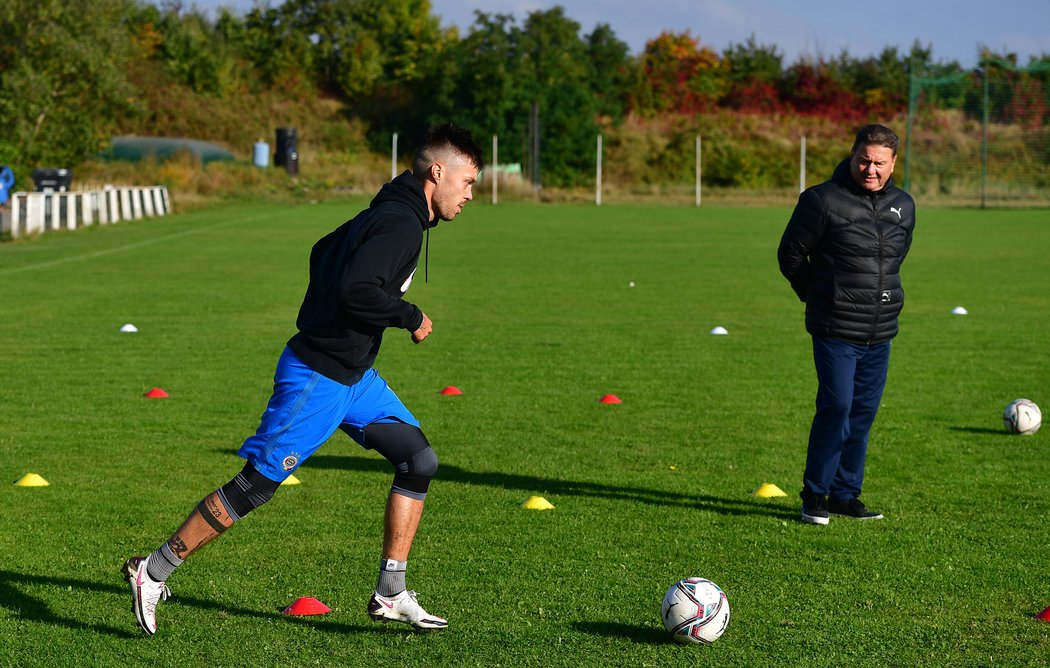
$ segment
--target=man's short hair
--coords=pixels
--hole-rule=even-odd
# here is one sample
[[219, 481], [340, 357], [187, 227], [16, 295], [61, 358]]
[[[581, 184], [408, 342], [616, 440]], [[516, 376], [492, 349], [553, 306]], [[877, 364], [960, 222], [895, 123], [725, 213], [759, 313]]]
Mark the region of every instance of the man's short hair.
[[870, 124], [860, 128], [857, 133], [850, 153], [855, 153], [860, 147], [871, 145], [887, 147], [891, 149], [894, 156], [896, 156], [900, 141], [898, 136], [891, 130], [887, 127], [879, 124]]
[[450, 123], [430, 126], [424, 137], [421, 145], [415, 156], [413, 164], [413, 171], [418, 174], [422, 173], [438, 160], [440, 153], [450, 150], [471, 161], [479, 172], [485, 167], [481, 149], [472, 137], [469, 131]]

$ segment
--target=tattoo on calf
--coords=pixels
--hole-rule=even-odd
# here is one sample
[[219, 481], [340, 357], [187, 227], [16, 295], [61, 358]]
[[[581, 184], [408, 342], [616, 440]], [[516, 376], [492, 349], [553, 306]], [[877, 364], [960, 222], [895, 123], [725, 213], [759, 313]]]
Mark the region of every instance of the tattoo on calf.
[[217, 533], [221, 533], [225, 531], [227, 527], [223, 525], [219, 518], [225, 513], [210, 495], [198, 505], [197, 510], [205, 520]]
[[186, 544], [180, 537], [176, 535], [169, 540], [169, 546], [174, 554], [181, 559], [185, 559], [188, 554], [189, 550]]

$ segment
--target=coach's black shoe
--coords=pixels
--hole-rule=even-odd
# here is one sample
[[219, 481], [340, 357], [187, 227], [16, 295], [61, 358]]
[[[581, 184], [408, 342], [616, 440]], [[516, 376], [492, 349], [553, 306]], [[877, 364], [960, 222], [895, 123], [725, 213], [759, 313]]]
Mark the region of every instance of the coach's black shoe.
[[856, 497], [846, 500], [837, 499], [832, 497], [828, 503], [828, 510], [832, 514], [848, 517], [853, 519], [868, 520], [883, 519], [883, 514], [867, 509], [863, 503]]
[[829, 518], [828, 501], [826, 497], [822, 495], [816, 495], [803, 493], [801, 496], [803, 501], [801, 514], [801, 518], [803, 522], [812, 524], [825, 525], [829, 524]]

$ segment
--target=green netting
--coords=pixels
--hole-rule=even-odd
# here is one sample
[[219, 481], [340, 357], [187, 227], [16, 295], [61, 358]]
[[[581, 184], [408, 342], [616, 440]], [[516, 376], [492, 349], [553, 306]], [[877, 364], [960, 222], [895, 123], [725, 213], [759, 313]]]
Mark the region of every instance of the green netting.
[[911, 77], [905, 150], [904, 187], [916, 195], [957, 204], [987, 206], [1050, 206], [1050, 62], [1041, 61], [1022, 68], [1000, 58], [986, 57], [976, 70], [952, 72], [938, 77]]

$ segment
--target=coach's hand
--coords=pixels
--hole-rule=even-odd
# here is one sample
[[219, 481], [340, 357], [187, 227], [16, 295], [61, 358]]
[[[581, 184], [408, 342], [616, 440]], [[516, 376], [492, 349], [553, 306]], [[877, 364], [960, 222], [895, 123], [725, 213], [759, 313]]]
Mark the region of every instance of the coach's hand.
[[420, 343], [427, 338], [431, 332], [433, 327], [432, 321], [431, 321], [424, 312], [422, 322], [419, 328], [412, 332], [412, 339], [414, 343]]

